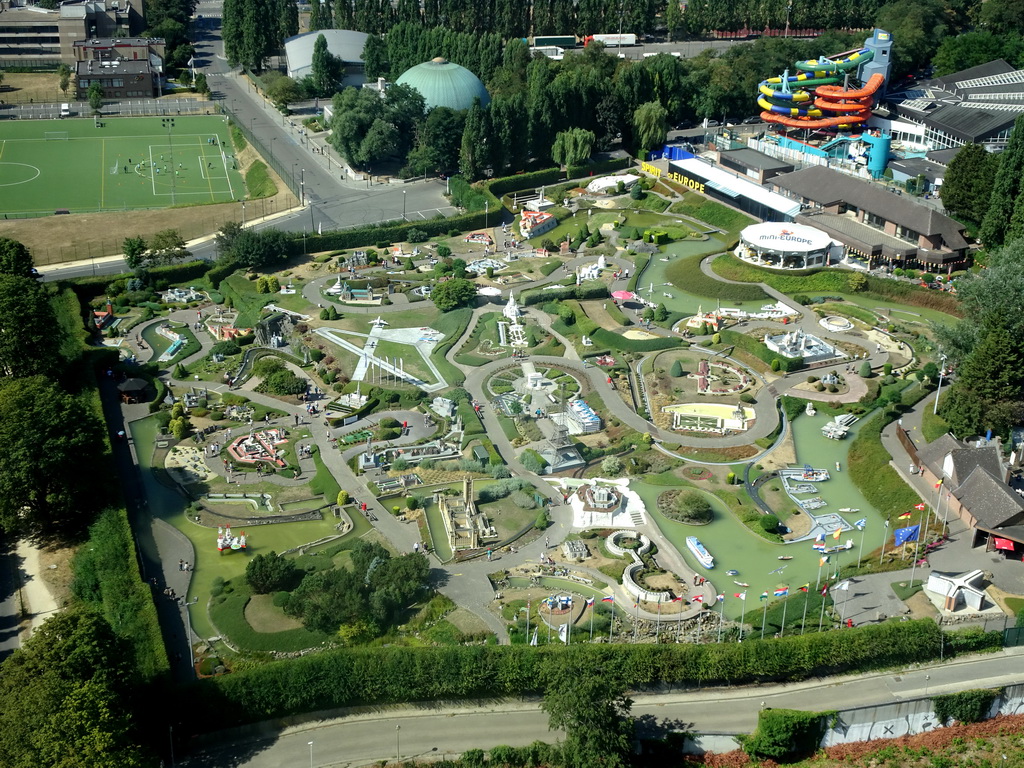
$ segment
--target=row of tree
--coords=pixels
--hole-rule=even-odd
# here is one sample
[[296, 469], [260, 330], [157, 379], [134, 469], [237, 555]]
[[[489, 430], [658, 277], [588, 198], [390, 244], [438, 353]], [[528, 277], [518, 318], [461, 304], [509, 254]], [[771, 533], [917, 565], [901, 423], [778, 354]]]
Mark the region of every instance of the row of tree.
[[97, 468], [102, 458], [96, 447], [103, 442], [102, 426], [81, 394], [76, 361], [82, 350], [72, 334], [81, 330], [81, 319], [76, 312], [59, 315], [55, 306], [63, 298], [52, 286], [40, 283], [33, 273], [31, 253], [20, 242], [0, 238], [0, 357], [0, 439], [5, 447], [4, 471], [0, 473], [0, 531], [42, 538], [73, 538], [85, 530], [106, 497]]

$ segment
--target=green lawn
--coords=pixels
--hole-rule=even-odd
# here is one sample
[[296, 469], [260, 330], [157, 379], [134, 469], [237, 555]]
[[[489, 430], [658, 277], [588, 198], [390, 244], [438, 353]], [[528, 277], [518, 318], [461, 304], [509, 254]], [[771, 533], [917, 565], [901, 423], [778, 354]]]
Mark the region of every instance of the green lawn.
[[218, 117], [177, 117], [167, 118], [104, 118], [99, 128], [93, 119], [6, 121], [0, 128], [0, 166], [4, 183], [0, 188], [0, 207], [5, 213], [23, 215], [52, 215], [57, 209], [79, 212], [161, 208], [230, 201], [246, 197], [245, 183], [234, 165], [225, 119]]

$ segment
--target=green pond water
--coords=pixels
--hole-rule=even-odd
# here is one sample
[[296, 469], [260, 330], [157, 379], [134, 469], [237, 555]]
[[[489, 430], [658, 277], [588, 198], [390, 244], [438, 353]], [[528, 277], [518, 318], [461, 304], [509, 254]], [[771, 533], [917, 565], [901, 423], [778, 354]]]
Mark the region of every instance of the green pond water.
[[[645, 299], [664, 304], [669, 311], [694, 315], [702, 306], [705, 311], [716, 307], [718, 300], [689, 293], [673, 285], [664, 285], [669, 282], [665, 275], [667, 267], [679, 257], [720, 253], [726, 249], [726, 243], [712, 236], [708, 241], [679, 241], [663, 246], [661, 252], [654, 254], [638, 280], [636, 286], [636, 291]], [[721, 301], [722, 307], [740, 308], [750, 312], [759, 311], [761, 306], [770, 302], [767, 298], [762, 301], [751, 301], [741, 302], [729, 299]]]
[[[819, 577], [819, 556], [809, 542], [784, 544], [767, 541], [749, 530], [730, 513], [724, 503], [710, 494], [705, 494], [715, 510], [715, 521], [705, 526], [694, 526], [670, 520], [657, 511], [657, 497], [668, 488], [641, 482], [629, 484], [641, 497], [649, 514], [662, 532], [695, 571], [711, 581], [719, 593], [726, 595], [725, 615], [737, 618], [743, 612], [743, 603], [732, 596], [747, 589], [747, 609], [758, 603], [761, 592], [788, 586], [792, 595], [802, 585], [809, 582], [813, 588]], [[884, 529], [881, 515], [869, 505], [845, 471], [847, 454], [861, 422], [856, 423], [845, 440], [832, 440], [824, 437], [819, 430], [830, 418], [822, 414], [811, 417], [801, 414], [792, 424], [799, 467], [806, 462], [817, 468], [829, 469], [831, 480], [817, 484], [817, 495], [829, 503], [820, 512], [838, 512], [842, 508], [857, 508], [858, 512], [840, 513], [851, 525], [862, 517], [867, 519], [865, 531], [846, 531], [838, 541], [828, 538], [829, 545], [852, 539], [854, 544], [852, 550], [830, 554], [830, 563], [820, 569], [820, 580], [831, 582], [836, 565], [856, 564], [862, 539], [865, 554], [880, 546]], [[715, 558], [715, 567], [710, 571], [699, 565], [687, 547], [685, 540], [690, 535], [697, 536]], [[778, 561], [779, 555], [793, 555], [793, 561]], [[737, 465], [732, 470], [742, 477], [743, 465]], [[735, 577], [725, 574], [730, 568], [740, 572]], [[734, 581], [749, 583], [748, 589], [738, 586]], [[840, 463], [841, 471], [834, 470], [836, 462]]]
[[169, 347], [172, 342], [166, 337], [157, 332], [160, 323], [153, 323], [142, 330], [142, 337], [151, 351], [149, 360], [154, 361], [158, 359]]

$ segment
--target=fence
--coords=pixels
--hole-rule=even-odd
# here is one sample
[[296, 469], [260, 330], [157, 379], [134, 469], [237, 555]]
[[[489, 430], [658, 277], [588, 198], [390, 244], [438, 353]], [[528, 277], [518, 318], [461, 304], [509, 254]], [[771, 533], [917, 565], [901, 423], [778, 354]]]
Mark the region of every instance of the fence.
[[244, 120], [238, 119], [230, 107], [223, 100], [220, 104], [220, 110], [230, 118], [232, 126], [238, 129], [251, 145], [274, 170], [283, 182], [298, 199], [300, 193], [299, 186], [296, 182], [293, 171], [282, 164], [264, 142], [254, 134]]

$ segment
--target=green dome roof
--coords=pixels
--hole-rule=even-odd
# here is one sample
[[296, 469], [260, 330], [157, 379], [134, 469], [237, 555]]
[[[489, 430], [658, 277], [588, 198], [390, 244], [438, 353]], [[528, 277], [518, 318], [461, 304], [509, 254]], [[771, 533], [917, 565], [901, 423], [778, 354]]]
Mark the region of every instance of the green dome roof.
[[481, 81], [471, 72], [465, 68], [439, 57], [432, 60], [412, 67], [397, 79], [397, 83], [412, 86], [424, 97], [427, 109], [442, 106], [457, 110], [463, 110], [471, 107], [475, 98], [479, 98], [482, 106], [486, 106], [490, 100], [489, 94]]

